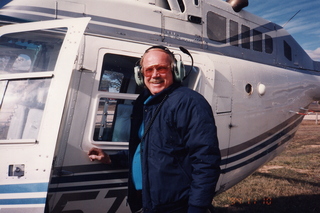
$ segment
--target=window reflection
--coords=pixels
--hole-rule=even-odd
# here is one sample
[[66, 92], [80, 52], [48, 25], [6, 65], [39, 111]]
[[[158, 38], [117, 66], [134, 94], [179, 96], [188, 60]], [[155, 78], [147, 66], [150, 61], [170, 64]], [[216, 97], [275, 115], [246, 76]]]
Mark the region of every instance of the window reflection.
[[53, 71], [63, 40], [65, 35], [56, 31], [55, 32], [43, 31], [31, 31], [27, 32], [14, 33], [0, 36], [0, 74], [18, 73], [27, 72]]
[[119, 93], [120, 91], [122, 81], [124, 77], [124, 74], [116, 72], [108, 71], [104, 71], [100, 82], [99, 90], [102, 91], [112, 92]]
[[29, 71], [31, 67], [32, 62], [30, 57], [28, 55], [24, 54], [20, 54], [16, 59], [12, 66], [12, 70], [15, 72], [20, 72]]
[[104, 56], [99, 86], [99, 91], [113, 92], [120, 93], [124, 93], [139, 94], [142, 89], [141, 87], [137, 87], [134, 77], [133, 73], [134, 67], [139, 59], [140, 58], [131, 57], [123, 55], [109, 54], [105, 54]]
[[36, 139], [39, 129], [43, 112], [45, 105], [48, 90], [50, 82], [50, 79], [34, 79], [32, 80], [26, 80], [4, 81], [0, 84], [2, 93], [2, 98], [0, 118], [0, 139]]

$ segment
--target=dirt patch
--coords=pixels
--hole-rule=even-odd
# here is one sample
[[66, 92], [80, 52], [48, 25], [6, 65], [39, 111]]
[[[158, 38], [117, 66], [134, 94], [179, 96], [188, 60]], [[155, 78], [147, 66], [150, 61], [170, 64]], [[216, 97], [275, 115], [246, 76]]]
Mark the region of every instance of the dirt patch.
[[313, 149], [317, 149], [320, 148], [320, 145], [310, 145], [309, 147]]
[[285, 167], [282, 166], [272, 165], [266, 165], [264, 166], [256, 171], [259, 171], [257, 172], [265, 173], [269, 173], [269, 170], [277, 169], [281, 169]]

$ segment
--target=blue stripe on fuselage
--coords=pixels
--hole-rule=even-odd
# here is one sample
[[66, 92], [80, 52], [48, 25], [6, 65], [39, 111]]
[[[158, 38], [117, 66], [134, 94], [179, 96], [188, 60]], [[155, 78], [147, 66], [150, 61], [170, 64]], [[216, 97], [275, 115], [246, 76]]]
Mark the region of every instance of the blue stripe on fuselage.
[[25, 198], [9, 199], [0, 199], [0, 205], [17, 205], [34, 204], [44, 204], [46, 203], [46, 199], [45, 197], [43, 198]]
[[36, 183], [20, 184], [16, 184], [0, 185], [0, 194], [19, 193], [28, 193], [43, 192], [47, 192], [48, 188], [48, 183], [44, 182], [42, 183]]

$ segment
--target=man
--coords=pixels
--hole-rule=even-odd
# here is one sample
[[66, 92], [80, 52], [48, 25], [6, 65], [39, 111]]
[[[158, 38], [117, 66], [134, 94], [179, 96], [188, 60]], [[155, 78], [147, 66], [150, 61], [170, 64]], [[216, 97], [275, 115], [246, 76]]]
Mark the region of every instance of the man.
[[[162, 46], [155, 46], [147, 49], [140, 62], [142, 78], [146, 88], [137, 99], [133, 109], [129, 147], [129, 163], [130, 167], [128, 201], [133, 212], [154, 212], [195, 213], [206, 212], [211, 204], [220, 172], [220, 154], [215, 124], [211, 108], [207, 102], [199, 93], [182, 86], [177, 74], [176, 61], [172, 52]], [[105, 163], [112, 164], [119, 160], [119, 156], [110, 156], [95, 148], [89, 151], [89, 156], [91, 160], [97, 159]]]

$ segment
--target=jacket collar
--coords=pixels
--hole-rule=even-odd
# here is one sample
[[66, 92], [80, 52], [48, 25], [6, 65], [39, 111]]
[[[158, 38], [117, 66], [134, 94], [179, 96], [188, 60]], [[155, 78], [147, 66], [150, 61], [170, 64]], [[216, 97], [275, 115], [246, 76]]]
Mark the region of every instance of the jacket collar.
[[[159, 93], [158, 93], [151, 98], [146, 104], [146, 105], [150, 105], [157, 104], [161, 102], [165, 96], [170, 94], [176, 89], [182, 85], [179, 83], [173, 83], [173, 84]], [[143, 101], [145, 101], [147, 99], [152, 95], [148, 89], [146, 88], [143, 92]]]

